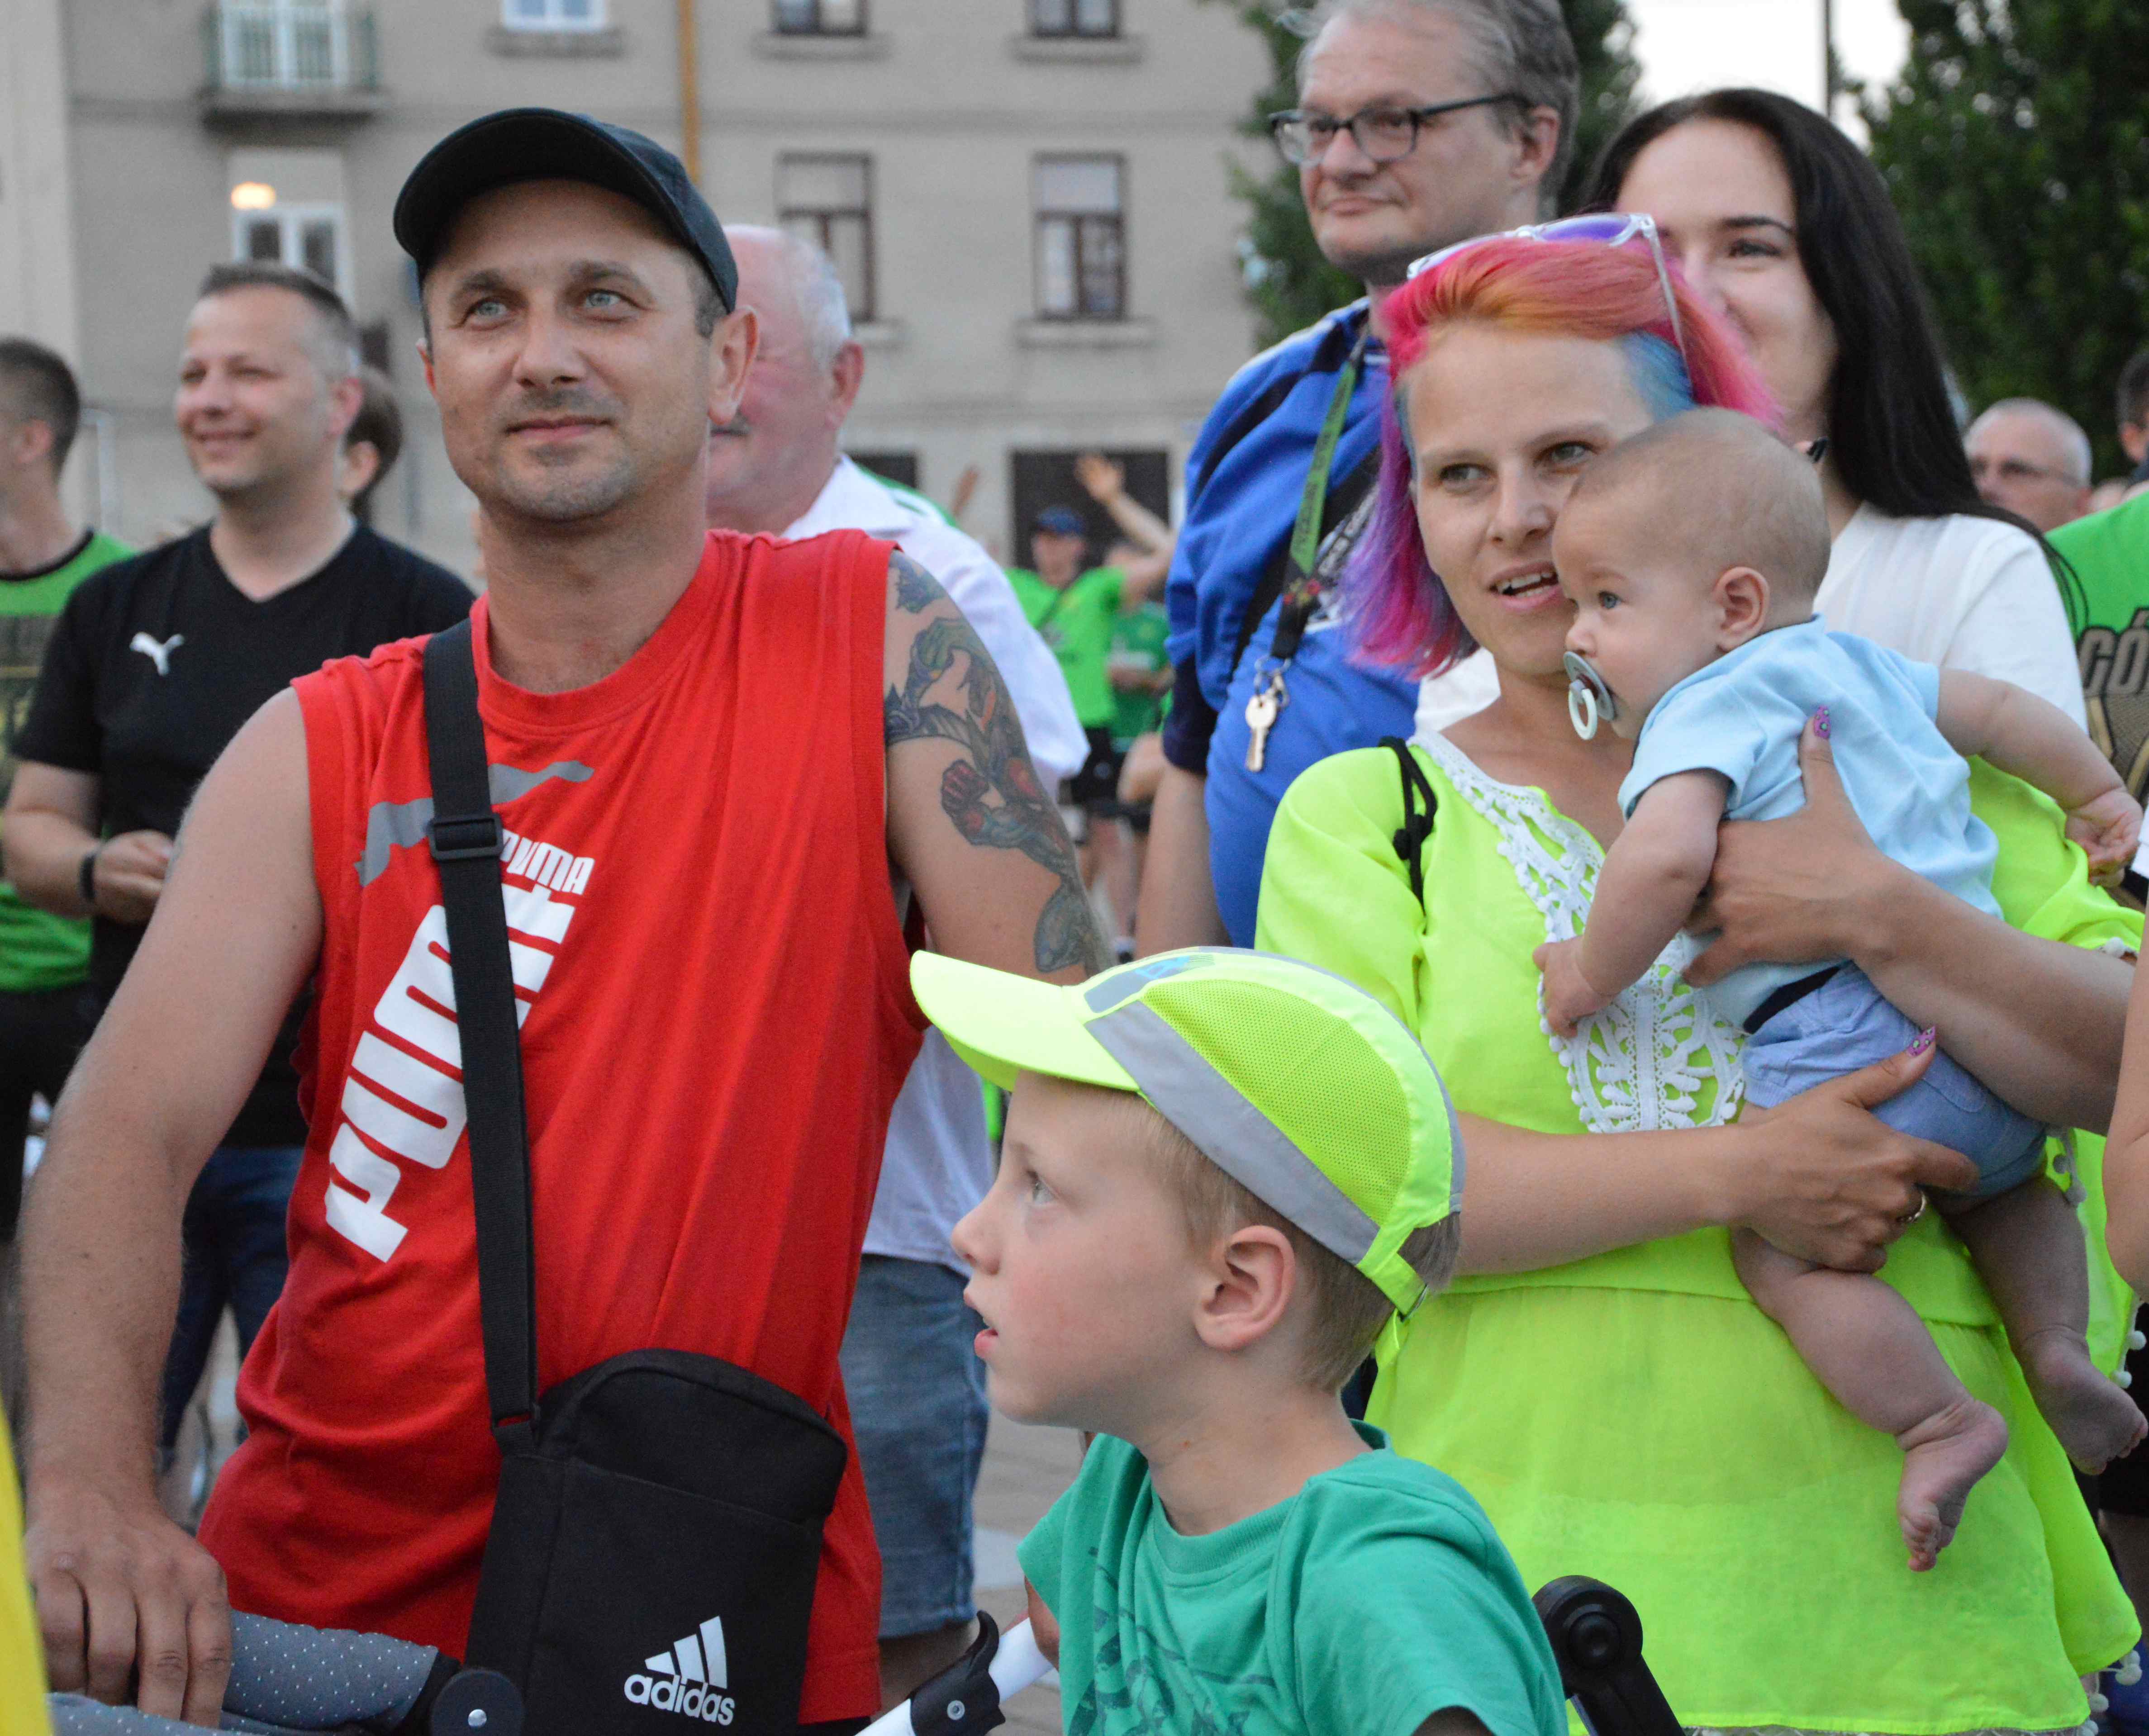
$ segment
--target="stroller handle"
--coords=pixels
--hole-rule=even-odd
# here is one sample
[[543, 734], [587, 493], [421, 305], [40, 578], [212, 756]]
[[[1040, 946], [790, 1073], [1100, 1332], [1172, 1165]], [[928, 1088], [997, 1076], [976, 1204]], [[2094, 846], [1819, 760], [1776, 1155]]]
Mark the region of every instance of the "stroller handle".
[[1575, 1576], [1553, 1580], [1538, 1592], [1532, 1600], [1559, 1668], [1563, 1688], [1594, 1736], [1681, 1736], [1682, 1728], [1642, 1658], [1642, 1620], [1631, 1601], [1611, 1587], [1591, 1577]]
[[863, 1736], [976, 1736], [1005, 1722], [1000, 1703], [1041, 1680], [1053, 1668], [1039, 1649], [1026, 1618], [1002, 1633], [989, 1613], [979, 1610], [979, 1633], [961, 1660], [919, 1688], [909, 1699], [890, 1709], [867, 1728]]

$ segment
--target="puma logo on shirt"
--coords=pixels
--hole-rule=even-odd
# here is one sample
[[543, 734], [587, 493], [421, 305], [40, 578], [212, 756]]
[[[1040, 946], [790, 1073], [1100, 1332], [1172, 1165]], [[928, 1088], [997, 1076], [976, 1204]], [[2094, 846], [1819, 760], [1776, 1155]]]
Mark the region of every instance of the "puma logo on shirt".
[[[406, 1233], [408, 1225], [388, 1215], [385, 1207], [405, 1175], [396, 1160], [437, 1171], [447, 1164], [467, 1123], [455, 991], [444, 908], [435, 903], [427, 911], [359, 1039], [343, 1082], [337, 1131], [328, 1155], [334, 1173], [325, 1189], [325, 1222], [379, 1261], [391, 1259]], [[545, 984], [580, 903], [572, 894], [557, 900], [546, 885], [518, 886], [510, 878], [502, 884], [519, 1023]], [[576, 894], [586, 885], [592, 860], [539, 844], [533, 850], [581, 868], [571, 878]], [[526, 839], [516, 854], [526, 862], [534, 853]], [[527, 877], [512, 861], [504, 869], [511, 877]]]
[[148, 656], [154, 665], [160, 677], [169, 675], [169, 661], [171, 652], [184, 642], [184, 634], [175, 634], [160, 642], [146, 632], [138, 630], [133, 637], [128, 648]]
[[[357, 867], [360, 888], [368, 886], [385, 870], [395, 848], [414, 848], [426, 841], [426, 829], [434, 817], [434, 801], [430, 795], [402, 803], [376, 803], [369, 809], [365, 847]], [[489, 798], [496, 807], [516, 799], [551, 779], [579, 783], [593, 775], [591, 767], [579, 762], [563, 760], [534, 771], [488, 763]]]

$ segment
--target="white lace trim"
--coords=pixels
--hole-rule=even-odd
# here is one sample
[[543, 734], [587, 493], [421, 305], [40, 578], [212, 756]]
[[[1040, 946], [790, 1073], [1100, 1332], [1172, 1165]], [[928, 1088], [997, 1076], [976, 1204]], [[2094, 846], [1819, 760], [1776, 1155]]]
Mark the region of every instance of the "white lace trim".
[[[1567, 1074], [1573, 1103], [1589, 1132], [1649, 1131], [1722, 1124], [1734, 1115], [1743, 1098], [1742, 1034], [1679, 975], [1699, 949], [1690, 936], [1678, 935], [1644, 975], [1602, 1012], [1583, 1021], [1572, 1040], [1556, 1037], [1540, 1014], [1540, 1027]], [[1603, 856], [1587, 830], [1558, 812], [1541, 791], [1497, 782], [1438, 732], [1415, 736], [1461, 796], [1491, 824], [1521, 889], [1543, 916], [1548, 941], [1578, 937], [1585, 926]], [[1705, 1084], [1715, 1087], [1705, 1113], [1701, 1106]]]

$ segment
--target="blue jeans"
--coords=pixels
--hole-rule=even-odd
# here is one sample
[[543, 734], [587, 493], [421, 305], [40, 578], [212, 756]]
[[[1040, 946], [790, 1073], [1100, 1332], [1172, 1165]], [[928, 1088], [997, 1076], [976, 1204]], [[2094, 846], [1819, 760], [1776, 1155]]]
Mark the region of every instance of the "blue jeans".
[[841, 1367], [883, 1567], [882, 1639], [932, 1632], [973, 1618], [973, 1500], [982, 1462], [988, 1416], [984, 1370], [972, 1343], [984, 1323], [962, 1301], [965, 1276], [939, 1264], [866, 1255], [841, 1356]]
[[163, 1377], [161, 1447], [168, 1458], [175, 1447], [184, 1412], [207, 1365], [218, 1326], [227, 1306], [234, 1316], [243, 1358], [284, 1286], [288, 1262], [285, 1218], [304, 1148], [221, 1146], [213, 1152], [191, 1191], [183, 1217], [184, 1269], [179, 1311]]

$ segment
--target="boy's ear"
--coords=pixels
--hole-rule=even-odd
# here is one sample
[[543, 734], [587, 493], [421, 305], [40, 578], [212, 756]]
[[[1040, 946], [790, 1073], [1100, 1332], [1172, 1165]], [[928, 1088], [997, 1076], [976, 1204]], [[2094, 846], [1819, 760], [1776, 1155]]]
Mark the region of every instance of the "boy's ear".
[[1770, 600], [1770, 587], [1766, 576], [1749, 566], [1733, 566], [1720, 573], [1713, 588], [1713, 599], [1718, 612], [1718, 635], [1720, 650], [1729, 650], [1749, 640], [1765, 626]]
[[1236, 1229], [1218, 1244], [1197, 1306], [1195, 1327], [1204, 1343], [1211, 1349], [1232, 1352], [1248, 1349], [1275, 1330], [1287, 1311], [1297, 1288], [1296, 1252], [1286, 1231], [1271, 1225], [1249, 1225]]

